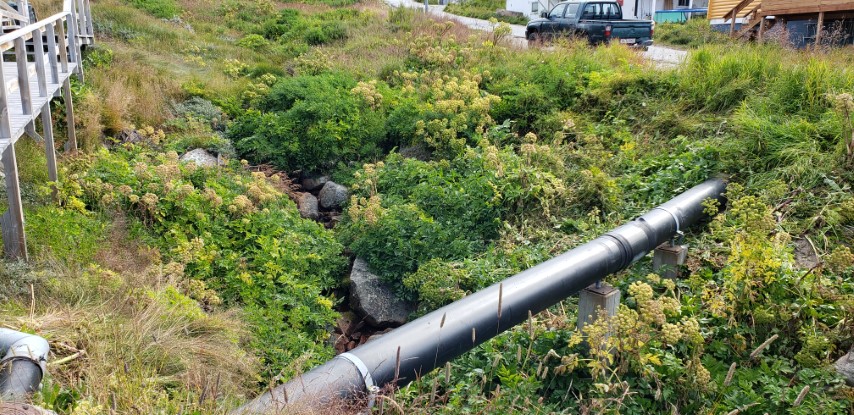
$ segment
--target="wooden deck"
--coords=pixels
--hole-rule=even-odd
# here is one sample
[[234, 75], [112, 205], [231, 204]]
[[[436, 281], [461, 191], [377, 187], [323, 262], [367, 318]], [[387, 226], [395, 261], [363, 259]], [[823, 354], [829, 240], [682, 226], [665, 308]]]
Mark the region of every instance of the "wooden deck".
[[[0, 35], [0, 78], [2, 82], [0, 89], [0, 152], [5, 175], [8, 209], [0, 218], [4, 249], [6, 257], [27, 259], [27, 250], [23, 211], [20, 192], [15, 143], [24, 136], [44, 142], [47, 161], [48, 178], [52, 181], [57, 181], [56, 155], [50, 104], [53, 98], [62, 96], [66, 110], [68, 128], [65, 146], [66, 151], [76, 151], [76, 143], [74, 115], [69, 79], [73, 75], [82, 80], [82, 48], [95, 42], [89, 0], [64, 0], [64, 11], [36, 22], [29, 22], [29, 13], [18, 13], [18, 10], [29, 10], [26, 0], [18, 0], [16, 9], [0, 0], [0, 18], [7, 33]], [[41, 122], [41, 136], [38, 132], [37, 125]]]

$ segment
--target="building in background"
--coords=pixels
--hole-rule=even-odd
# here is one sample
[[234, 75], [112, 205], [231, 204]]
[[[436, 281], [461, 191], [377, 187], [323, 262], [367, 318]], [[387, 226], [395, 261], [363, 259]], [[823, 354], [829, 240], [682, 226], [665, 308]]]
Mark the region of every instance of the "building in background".
[[[705, 8], [708, 4], [709, 0], [616, 0], [622, 7], [624, 19], [637, 19], [652, 20], [655, 16], [656, 11], [668, 10]], [[540, 13], [549, 11], [561, 1], [555, 0], [506, 0], [506, 8], [508, 11], [521, 13], [530, 18], [536, 18], [540, 16]]]
[[854, 1], [850, 0], [711, 0], [709, 7], [710, 24], [717, 29], [728, 32], [735, 37], [753, 37], [762, 40], [771, 29], [778, 36], [782, 35], [787, 37], [787, 41], [799, 48], [817, 44], [840, 46], [854, 44]]
[[657, 11], [662, 11], [686, 9], [696, 9], [705, 8], [708, 4], [709, 0], [624, 0], [623, 8], [624, 18], [633, 18], [638, 19], [653, 20]]

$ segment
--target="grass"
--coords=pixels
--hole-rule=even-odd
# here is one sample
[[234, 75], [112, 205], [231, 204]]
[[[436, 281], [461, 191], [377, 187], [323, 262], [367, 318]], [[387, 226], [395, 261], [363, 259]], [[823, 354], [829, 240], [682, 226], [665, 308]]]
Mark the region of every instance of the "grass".
[[704, 18], [695, 18], [682, 23], [667, 23], [657, 24], [655, 28], [655, 42], [666, 45], [677, 46], [686, 46], [691, 48], [695, 48], [711, 44], [724, 44], [732, 42], [727, 33], [722, 32], [715, 30], [709, 25], [709, 21]]
[[445, 9], [446, 12], [458, 15], [476, 18], [486, 20], [493, 19], [512, 24], [524, 25], [528, 23], [528, 18], [524, 16], [519, 17], [515, 16], [501, 16], [496, 12], [503, 9], [507, 6], [503, 0], [466, 0], [458, 3], [451, 3]]
[[[165, 279], [157, 253], [129, 239], [122, 220], [114, 220], [110, 230], [99, 239], [97, 247], [78, 245], [76, 259], [85, 260], [79, 249], [94, 253], [91, 264], [83, 267], [51, 252], [37, 251], [37, 261], [31, 265], [0, 263], [0, 271], [7, 282], [0, 293], [6, 300], [0, 307], [4, 326], [36, 332], [50, 341], [55, 361], [65, 361], [60, 364], [50, 364], [50, 375], [40, 399], [42, 404], [61, 410], [68, 397], [84, 413], [102, 413], [110, 408], [121, 413], [137, 410], [149, 411], [222, 413], [230, 398], [247, 393], [257, 372], [256, 361], [240, 345], [246, 329], [239, 314], [234, 311], [204, 313], [195, 302], [177, 293], [175, 286], [179, 281]], [[35, 223], [30, 234], [39, 246], [60, 245], [65, 241], [46, 239]], [[167, 391], [177, 389], [183, 392], [171, 397]], [[40, 221], [40, 216], [36, 215], [29, 218]]]

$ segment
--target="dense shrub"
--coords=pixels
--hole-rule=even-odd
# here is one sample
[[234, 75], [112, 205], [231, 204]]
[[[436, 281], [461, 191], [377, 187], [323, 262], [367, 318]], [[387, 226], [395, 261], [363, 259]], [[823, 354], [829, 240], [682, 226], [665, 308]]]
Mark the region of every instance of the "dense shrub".
[[731, 41], [730, 37], [726, 33], [713, 29], [706, 18], [695, 18], [683, 23], [669, 23], [657, 24], [655, 28], [655, 42], [665, 44], [694, 47], [698, 47], [709, 44], [716, 44], [727, 43]]
[[452, 160], [425, 162], [392, 154], [384, 162], [366, 166], [357, 174], [356, 193], [349, 209], [349, 221], [341, 231], [342, 239], [356, 255], [366, 259], [379, 274], [408, 296], [417, 298], [419, 289], [415, 287], [403, 288], [402, 280], [406, 274], [416, 271], [421, 264], [431, 259], [461, 259], [484, 249], [488, 243], [498, 237], [503, 223], [517, 214], [548, 211], [559, 203], [566, 189], [563, 181], [536, 162], [536, 148], [531, 148], [526, 157], [482, 143], [481, 147], [471, 149]]
[[300, 21], [301, 16], [298, 10], [292, 9], [284, 9], [279, 12], [275, 18], [269, 19], [262, 24], [262, 33], [264, 37], [270, 40], [277, 40], [282, 36], [294, 29]]
[[351, 77], [339, 74], [325, 74], [316, 76], [302, 76], [284, 79], [273, 86], [269, 94], [260, 105], [262, 110], [250, 110], [236, 120], [228, 132], [239, 152], [254, 162], [272, 162], [282, 169], [319, 169], [333, 167], [337, 162], [363, 159], [380, 155], [385, 136], [384, 118], [381, 110], [372, 108], [351, 90], [358, 85]]
[[177, 162], [177, 154], [157, 155], [141, 148], [131, 146], [110, 154], [103, 151], [77, 161], [71, 183], [77, 183], [83, 191], [64, 195], [68, 203], [80, 199], [93, 208], [107, 212], [119, 210], [138, 220], [143, 234], [153, 244], [160, 249], [167, 262], [164, 272], [177, 279], [201, 280], [218, 293], [228, 306], [245, 306], [255, 334], [252, 343], [265, 362], [277, 372], [295, 358], [312, 350], [318, 360], [327, 354], [321, 343], [327, 335], [325, 328], [334, 317], [333, 300], [324, 294], [337, 284], [344, 262], [340, 254], [342, 248], [318, 223], [300, 218], [294, 204], [275, 187], [281, 185], [278, 177], [267, 177], [261, 173], [248, 175], [233, 167], [207, 169]]
[[304, 38], [307, 43], [314, 46], [326, 44], [335, 41], [346, 39], [347, 35], [347, 32], [344, 26], [340, 22], [332, 21], [330, 22], [325, 22], [321, 25], [312, 27], [305, 32]]

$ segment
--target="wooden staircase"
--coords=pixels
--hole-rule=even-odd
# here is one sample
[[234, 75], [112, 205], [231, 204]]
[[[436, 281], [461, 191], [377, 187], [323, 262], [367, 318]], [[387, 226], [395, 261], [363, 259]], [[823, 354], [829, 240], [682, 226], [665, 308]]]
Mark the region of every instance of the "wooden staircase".
[[[48, 176], [51, 181], [57, 181], [56, 155], [50, 104], [54, 97], [63, 96], [66, 109], [68, 132], [65, 147], [66, 151], [76, 151], [77, 147], [74, 126], [74, 116], [70, 84], [70, 77], [74, 75], [82, 80], [82, 48], [95, 42], [89, 0], [65, 0], [62, 12], [35, 22], [30, 22], [29, 13], [20, 13], [7, 7], [0, 7], [0, 19], [9, 32], [0, 35], [0, 123], [0, 152], [5, 175], [5, 183], [8, 201], [8, 209], [0, 218], [4, 250], [7, 257], [14, 259], [27, 259], [27, 249], [15, 146], [16, 142], [25, 135], [44, 143], [47, 159]], [[18, 0], [17, 10], [30, 10], [26, 0]], [[40, 120], [42, 127], [42, 135], [37, 133], [36, 124]]]

